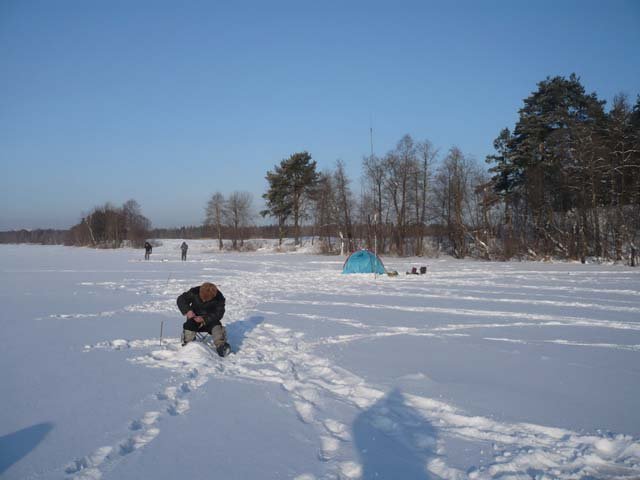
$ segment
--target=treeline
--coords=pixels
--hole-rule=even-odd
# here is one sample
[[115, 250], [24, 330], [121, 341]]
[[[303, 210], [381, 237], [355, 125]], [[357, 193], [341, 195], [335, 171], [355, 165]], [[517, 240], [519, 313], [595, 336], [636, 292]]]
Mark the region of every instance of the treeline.
[[68, 234], [68, 230], [46, 229], [42, 229], [30, 230], [23, 229], [17, 230], [0, 232], [0, 244], [7, 244], [30, 243], [48, 245], [55, 245], [64, 244]]
[[109, 203], [99, 207], [95, 207], [89, 214], [82, 217], [81, 221], [70, 229], [65, 240], [65, 245], [90, 246], [98, 248], [118, 248], [124, 246], [141, 247], [148, 236], [152, 224], [141, 212], [139, 204], [134, 200], [129, 200], [120, 207], [113, 206]]
[[611, 109], [607, 112], [595, 93], [587, 94], [576, 75], [567, 79], [562, 77], [549, 78], [538, 84], [538, 90], [525, 100], [513, 132], [505, 128], [494, 142], [496, 153], [487, 159], [492, 165], [492, 187], [500, 200], [501, 217], [498, 228], [491, 231], [492, 238], [499, 242], [497, 246], [507, 256], [525, 252], [536, 257], [554, 255], [584, 261], [586, 257], [592, 256], [620, 261], [627, 257], [632, 265], [636, 263], [638, 235], [640, 231], [640, 96], [633, 107], [623, 94], [615, 98]]
[[89, 246], [97, 248], [118, 248], [123, 246], [142, 247], [150, 232], [151, 223], [141, 212], [139, 204], [134, 200], [129, 200], [120, 207], [116, 207], [109, 203], [99, 207], [95, 207], [89, 214], [83, 216], [79, 223], [67, 230], [40, 229], [0, 232], [0, 243], [23, 243], [52, 244], [74, 246]]
[[[221, 239], [232, 239], [234, 233], [238, 235], [237, 246], [241, 241], [254, 238], [262, 238], [269, 239], [278, 238], [278, 230], [277, 226], [271, 225], [256, 225], [252, 223], [248, 226], [235, 230], [234, 227], [221, 224], [219, 231], [216, 225], [185, 226], [170, 228], [155, 228], [149, 231], [149, 238], [168, 239], [205, 239], [218, 238], [219, 234]], [[306, 231], [310, 236], [311, 232], [310, 226]]]
[[269, 188], [264, 197], [268, 207], [260, 214], [277, 219], [280, 238], [287, 234], [287, 226], [298, 244], [303, 233], [319, 239], [328, 251], [338, 251], [344, 254], [362, 247], [375, 249], [380, 253], [400, 255], [428, 255], [446, 251], [460, 257], [479, 252], [477, 246], [482, 244], [483, 219], [488, 221], [491, 202], [497, 201], [497, 196], [488, 189], [478, 188], [489, 183], [488, 174], [455, 146], [440, 160], [438, 152], [429, 141], [416, 142], [410, 135], [405, 135], [392, 150], [383, 156], [371, 156], [363, 158], [362, 167], [363, 171], [358, 194], [354, 192], [343, 161], [338, 160], [333, 169], [317, 172], [315, 163], [307, 152], [295, 153], [266, 174]]
[[[489, 259], [529, 258], [533, 259], [560, 258], [586, 261], [587, 256], [636, 264], [640, 229], [640, 96], [632, 106], [626, 96], [617, 95], [609, 111], [595, 93], [587, 94], [578, 76], [545, 78], [524, 102], [514, 129], [504, 128], [494, 142], [495, 154], [487, 156], [488, 170], [455, 146], [443, 153], [427, 140], [417, 141], [407, 134], [386, 154], [363, 157], [360, 182], [354, 186], [341, 159], [331, 168], [320, 172], [308, 151], [294, 153], [265, 173], [268, 187], [263, 196], [265, 207], [258, 215], [273, 219], [274, 225], [258, 226], [251, 193], [236, 191], [226, 196], [219, 192], [213, 193], [205, 206], [203, 226], [150, 230], [150, 224], [134, 200], [118, 208], [106, 204], [85, 217], [65, 235], [66, 244], [108, 247], [138, 246], [147, 238], [217, 238], [220, 250], [224, 239], [231, 239], [233, 249], [241, 250], [247, 238], [294, 238], [297, 245], [304, 236], [320, 242], [325, 252], [346, 253], [364, 247], [395, 255], [432, 255], [444, 252], [459, 258], [470, 256]], [[38, 236], [34, 233], [7, 232], [0, 239]], [[59, 238], [59, 234], [43, 234], [39, 238]]]
[[485, 160], [492, 166], [488, 172], [455, 146], [442, 155], [429, 141], [416, 141], [407, 134], [384, 156], [372, 156], [363, 158], [361, 183], [355, 192], [340, 160], [331, 171], [318, 172], [308, 152], [296, 153], [266, 174], [270, 187], [264, 196], [268, 207], [262, 214], [275, 218], [282, 233], [289, 224], [298, 242], [301, 221], [313, 225], [313, 233], [321, 238], [329, 251], [338, 247], [344, 252], [361, 247], [376, 248], [379, 252], [400, 255], [422, 255], [442, 251], [459, 258], [469, 255], [489, 259], [527, 258], [544, 259], [553, 257], [586, 261], [587, 256], [637, 264], [637, 245], [640, 228], [640, 96], [633, 107], [622, 94], [616, 97], [609, 112], [595, 93], [587, 94], [577, 76], [546, 78], [524, 102], [513, 132], [505, 128], [494, 142], [496, 153]]

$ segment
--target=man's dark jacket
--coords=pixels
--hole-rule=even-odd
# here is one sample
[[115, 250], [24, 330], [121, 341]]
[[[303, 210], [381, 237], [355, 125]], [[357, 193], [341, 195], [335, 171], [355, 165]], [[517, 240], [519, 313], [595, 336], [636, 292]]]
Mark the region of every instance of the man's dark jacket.
[[196, 316], [204, 317], [205, 325], [199, 329], [210, 331], [215, 325], [221, 325], [220, 321], [223, 317], [225, 312], [225, 298], [222, 293], [218, 290], [217, 294], [212, 300], [205, 302], [200, 298], [199, 293], [200, 287], [194, 287], [180, 295], [177, 300], [177, 304], [180, 311], [184, 316], [190, 309], [194, 312]]

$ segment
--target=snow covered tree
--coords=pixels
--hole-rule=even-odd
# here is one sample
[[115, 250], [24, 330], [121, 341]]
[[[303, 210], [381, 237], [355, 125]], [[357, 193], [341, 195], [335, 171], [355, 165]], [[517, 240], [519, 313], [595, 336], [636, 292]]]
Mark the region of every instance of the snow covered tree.
[[640, 96], [635, 106], [631, 107], [626, 96], [618, 94], [614, 99], [613, 105], [607, 116], [607, 159], [605, 179], [606, 189], [608, 196], [607, 203], [610, 207], [610, 212], [607, 218], [608, 227], [613, 245], [613, 258], [618, 261], [622, 260], [624, 245], [635, 248], [634, 239], [640, 227], [640, 223], [636, 220], [640, 215]]

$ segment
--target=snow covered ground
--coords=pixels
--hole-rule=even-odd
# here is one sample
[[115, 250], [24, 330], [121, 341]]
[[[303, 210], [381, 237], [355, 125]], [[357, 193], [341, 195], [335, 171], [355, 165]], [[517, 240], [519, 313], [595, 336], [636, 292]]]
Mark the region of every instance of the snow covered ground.
[[[217, 253], [214, 242], [192, 241], [187, 263], [179, 261], [179, 240], [163, 242], [145, 263], [142, 250], [99, 251], [79, 248], [32, 246], [0, 246], [0, 279], [2, 342], [0, 353], [0, 477], [10, 479], [171, 479], [376, 479], [640, 478], [640, 270], [621, 266], [526, 263], [488, 263], [447, 259], [383, 259], [387, 267], [401, 272], [401, 276], [341, 275], [342, 257], [274, 253], [268, 249], [243, 254]], [[235, 354], [221, 360], [203, 344], [178, 345], [182, 320], [174, 302], [179, 293], [206, 280], [216, 282], [228, 300], [225, 322]], [[426, 276], [403, 275], [413, 265], [429, 265]], [[164, 325], [164, 346], [159, 343], [161, 321]]]

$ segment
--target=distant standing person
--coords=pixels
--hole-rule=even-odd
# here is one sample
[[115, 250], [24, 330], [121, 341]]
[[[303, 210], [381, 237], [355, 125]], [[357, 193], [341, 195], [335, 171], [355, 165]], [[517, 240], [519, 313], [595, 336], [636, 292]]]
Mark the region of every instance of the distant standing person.
[[199, 286], [194, 287], [180, 295], [177, 299], [177, 305], [181, 313], [186, 317], [186, 321], [183, 325], [182, 346], [195, 340], [197, 332], [206, 332], [212, 335], [215, 348], [219, 356], [224, 357], [228, 355], [231, 350], [226, 338], [226, 331], [221, 322], [225, 312], [225, 298], [216, 285], [206, 282]]
[[145, 260], [149, 260], [150, 256], [150, 255], [152, 252], [152, 246], [147, 240], [144, 245], [145, 251]]
[[180, 248], [181, 248], [181, 252], [182, 254], [181, 259], [182, 261], [186, 261], [187, 257], [188, 244], [187, 243], [183, 241], [183, 242]]

